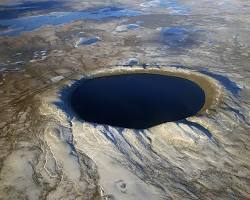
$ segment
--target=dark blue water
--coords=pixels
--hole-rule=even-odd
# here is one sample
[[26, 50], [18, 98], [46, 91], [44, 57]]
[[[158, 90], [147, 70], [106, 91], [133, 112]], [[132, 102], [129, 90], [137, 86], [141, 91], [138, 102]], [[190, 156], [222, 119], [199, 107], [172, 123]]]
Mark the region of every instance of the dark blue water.
[[4, 5], [0, 5], [0, 20], [17, 18], [28, 14], [32, 14], [32, 12], [37, 12], [53, 10], [54, 11], [63, 9], [67, 9], [67, 8], [64, 1], [58, 2], [60, 1], [55, 1], [51, 0], [53, 1], [42, 1], [38, 2], [34, 1], [28, 1], [21, 3]]
[[71, 105], [76, 114], [83, 120], [94, 123], [110, 125], [120, 127], [140, 129], [148, 128], [162, 123], [184, 119], [189, 116], [195, 115], [202, 107], [205, 101], [205, 95], [203, 90], [198, 85], [191, 81], [181, 78], [176, 77], [152, 74], [141, 74], [116, 75], [86, 80], [73, 92], [71, 99]]
[[[89, 20], [101, 20], [109, 18], [115, 18], [132, 16], [136, 16], [141, 14], [141, 12], [124, 8], [110, 7], [104, 7], [106, 8], [91, 9], [83, 11], [78, 11], [56, 12], [52, 12], [47, 14], [32, 16], [21, 17], [15, 18], [19, 15], [18, 12], [16, 17], [15, 14], [15, 9], [12, 14], [10, 9], [8, 14], [12, 18], [0, 17], [0, 26], [8, 28], [3, 31], [0, 31], [0, 35], [16, 36], [23, 32], [27, 31], [31, 31], [35, 29], [39, 28], [45, 25], [58, 25], [72, 22], [76, 20], [86, 19]], [[0, 11], [0, 13], [3, 12], [5, 11]], [[30, 9], [34, 9], [33, 7]]]

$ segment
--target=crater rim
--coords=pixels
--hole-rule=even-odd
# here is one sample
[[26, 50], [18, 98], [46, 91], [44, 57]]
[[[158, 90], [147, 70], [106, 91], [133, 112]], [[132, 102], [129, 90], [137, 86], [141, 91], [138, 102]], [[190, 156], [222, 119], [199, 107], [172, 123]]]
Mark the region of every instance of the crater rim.
[[[86, 81], [93, 79], [118, 75], [135, 74], [153, 74], [169, 76], [176, 77], [184, 79], [191, 81], [200, 87], [203, 91], [205, 95], [205, 100], [204, 104], [198, 112], [194, 115], [184, 118], [186, 119], [197, 118], [206, 115], [211, 115], [215, 110], [221, 102], [222, 92], [222, 88], [218, 82], [218, 81], [211, 77], [199, 72], [191, 70], [176, 68], [170, 67], [166, 68], [152, 67], [143, 68], [140, 66], [132, 66], [134, 67], [126, 68], [122, 67], [106, 68], [96, 70], [88, 72], [85, 75], [75, 82], [74, 87], [71, 91], [70, 99], [77, 88]], [[104, 125], [104, 124], [86, 121], [86, 122], [95, 124]], [[157, 125], [150, 127], [150, 128], [164, 124], [169, 122], [164, 122]], [[72, 111], [77, 115], [76, 111], [72, 107], [70, 104]], [[78, 116], [77, 116], [81, 120], [85, 120]], [[127, 129], [133, 129], [132, 127]], [[113, 125], [108, 125], [111, 126]]]

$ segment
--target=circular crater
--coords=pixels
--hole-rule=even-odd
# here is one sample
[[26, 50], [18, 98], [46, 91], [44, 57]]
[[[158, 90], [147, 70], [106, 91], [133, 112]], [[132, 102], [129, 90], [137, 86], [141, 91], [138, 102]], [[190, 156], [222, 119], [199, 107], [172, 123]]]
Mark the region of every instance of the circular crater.
[[181, 77], [165, 74], [134, 72], [129, 73], [101, 75], [102, 76], [95, 76], [80, 83], [73, 92], [71, 98], [71, 105], [78, 117], [88, 122], [89, 122], [127, 128], [142, 129], [148, 128], [167, 122], [177, 121], [195, 115], [204, 108], [206, 100], [206, 95], [203, 89], [195, 81]]

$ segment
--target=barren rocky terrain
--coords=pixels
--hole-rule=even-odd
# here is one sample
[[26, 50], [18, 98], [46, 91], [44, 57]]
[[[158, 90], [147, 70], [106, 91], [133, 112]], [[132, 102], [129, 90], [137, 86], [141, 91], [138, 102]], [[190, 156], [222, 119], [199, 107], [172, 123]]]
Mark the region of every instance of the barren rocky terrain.
[[[0, 199], [127, 199], [217, 199], [250, 199], [250, 39], [250, 2], [246, 0], [202, 1], [188, 0], [116, 1], [14, 1], [0, 1]], [[86, 122], [76, 117], [69, 104], [70, 95], [75, 85], [82, 79], [95, 76], [117, 73], [139, 72], [171, 74], [184, 77], [195, 81], [202, 86], [206, 94], [206, 105], [200, 114], [180, 121], [164, 123], [148, 129], [135, 130]]]

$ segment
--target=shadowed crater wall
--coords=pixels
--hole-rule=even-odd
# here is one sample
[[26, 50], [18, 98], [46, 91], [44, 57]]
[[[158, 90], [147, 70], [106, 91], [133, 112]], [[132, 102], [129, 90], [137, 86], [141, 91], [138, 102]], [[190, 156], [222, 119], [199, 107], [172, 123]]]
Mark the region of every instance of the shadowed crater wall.
[[78, 117], [89, 122], [101, 124], [106, 124], [120, 127], [140, 129], [147, 128], [166, 122], [177, 121], [196, 114], [203, 106], [205, 102], [205, 93], [197, 84], [189, 80], [179, 77], [155, 74], [138, 73], [134, 74], [112, 75], [96, 78], [86, 80], [76, 88], [71, 97], [71, 105]]

